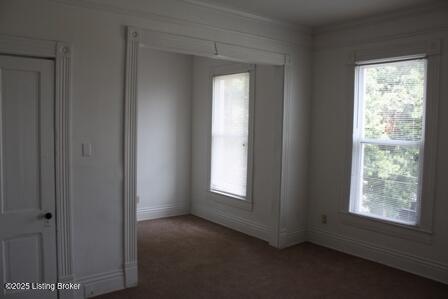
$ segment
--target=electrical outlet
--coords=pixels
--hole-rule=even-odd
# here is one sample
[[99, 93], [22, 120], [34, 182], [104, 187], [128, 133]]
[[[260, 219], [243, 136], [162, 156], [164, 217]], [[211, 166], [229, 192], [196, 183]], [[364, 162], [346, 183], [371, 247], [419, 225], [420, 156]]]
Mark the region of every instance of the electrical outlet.
[[140, 196], [136, 196], [136, 203], [139, 204], [140, 202]]
[[321, 217], [321, 223], [323, 224], [327, 224], [327, 215], [326, 214], [322, 214]]

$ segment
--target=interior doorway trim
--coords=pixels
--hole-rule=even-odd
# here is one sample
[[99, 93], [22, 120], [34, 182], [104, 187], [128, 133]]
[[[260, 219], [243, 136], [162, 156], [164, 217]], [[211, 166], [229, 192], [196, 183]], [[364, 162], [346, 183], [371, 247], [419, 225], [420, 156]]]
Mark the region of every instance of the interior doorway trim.
[[131, 27], [126, 27], [126, 55], [125, 76], [124, 139], [124, 282], [126, 288], [137, 285], [138, 281], [137, 260], [137, 229], [136, 225], [137, 221], [136, 216], [136, 171], [137, 117], [137, 94], [138, 56], [140, 44], [140, 32], [137, 28]]
[[[291, 58], [290, 53], [283, 53], [267, 51], [260, 49], [249, 48], [241, 46], [189, 35], [172, 33], [127, 26], [125, 32], [126, 48], [125, 69], [124, 118], [124, 222], [124, 278], [125, 287], [131, 287], [138, 284], [137, 262], [136, 172], [137, 117], [137, 109], [138, 59], [140, 47], [147, 47], [162, 50], [187, 54], [241, 61], [248, 63], [258, 63], [284, 66], [285, 83], [291, 81]], [[287, 141], [291, 138], [289, 114], [284, 112], [289, 110], [292, 99], [292, 93], [290, 89], [290, 84], [285, 84], [283, 94], [282, 149], [279, 183], [279, 193], [278, 198], [274, 199], [273, 208], [273, 221], [271, 229], [270, 245], [280, 247], [280, 234], [281, 229], [280, 218], [284, 217], [283, 204], [288, 196], [286, 182], [287, 171], [282, 167], [289, 163], [289, 146]]]
[[[57, 272], [58, 282], [74, 282], [72, 251], [72, 225], [70, 192], [70, 106], [72, 49], [70, 45], [64, 42], [33, 39], [0, 35], [0, 54], [9, 55], [14, 55], [38, 58], [53, 59], [55, 63], [55, 150], [55, 178], [56, 222]], [[73, 292], [71, 291], [59, 292], [60, 298], [73, 298]]]

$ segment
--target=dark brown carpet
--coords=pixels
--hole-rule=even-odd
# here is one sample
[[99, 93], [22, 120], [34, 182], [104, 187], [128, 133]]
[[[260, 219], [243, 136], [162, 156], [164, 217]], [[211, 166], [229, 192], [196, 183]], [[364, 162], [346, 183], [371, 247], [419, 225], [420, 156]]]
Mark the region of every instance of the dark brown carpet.
[[281, 250], [270, 247], [267, 243], [193, 216], [182, 216], [170, 218], [140, 222], [138, 228], [139, 286], [98, 297], [103, 299], [128, 298], [308, 298], [448, 298], [448, 286], [392, 268], [308, 243]]

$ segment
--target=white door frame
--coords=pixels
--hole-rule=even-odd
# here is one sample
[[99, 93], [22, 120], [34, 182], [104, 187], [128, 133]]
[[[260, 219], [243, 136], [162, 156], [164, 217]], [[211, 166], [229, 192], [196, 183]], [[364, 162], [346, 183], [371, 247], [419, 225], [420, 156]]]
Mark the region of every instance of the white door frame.
[[[71, 78], [71, 47], [68, 43], [56, 41], [39, 40], [33, 39], [0, 35], [0, 54], [39, 58], [51, 59], [55, 61], [55, 134], [54, 138], [55, 142], [55, 180], [56, 192], [55, 196], [56, 204], [56, 229], [57, 263], [57, 273], [58, 283], [74, 282], [72, 252], [72, 233], [70, 191], [70, 104]], [[73, 298], [72, 291], [59, 291], [59, 298]]]
[[292, 137], [290, 115], [292, 100], [291, 82], [292, 76], [291, 70], [292, 66], [291, 59], [294, 49], [281, 53], [246, 47], [225, 42], [215, 41], [208, 38], [200, 38], [196, 36], [135, 27], [127, 26], [125, 39], [126, 41], [124, 117], [124, 216], [124, 262], [125, 288], [135, 286], [138, 282], [137, 259], [136, 192], [136, 156], [137, 134], [137, 98], [138, 62], [139, 48], [144, 47], [186, 54], [221, 58], [249, 63], [257, 63], [284, 66], [283, 110], [282, 131], [282, 145], [280, 173], [278, 198], [273, 199], [273, 222], [270, 227], [271, 235], [269, 243], [275, 247], [282, 247], [280, 237], [282, 228], [281, 219], [285, 217], [285, 203], [288, 196], [288, 165], [291, 152], [289, 141]]

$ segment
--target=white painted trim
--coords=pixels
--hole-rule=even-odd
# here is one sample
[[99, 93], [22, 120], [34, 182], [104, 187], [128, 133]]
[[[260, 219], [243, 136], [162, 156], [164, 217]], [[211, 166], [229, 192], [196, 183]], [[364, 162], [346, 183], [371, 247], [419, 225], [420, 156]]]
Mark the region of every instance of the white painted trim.
[[227, 43], [215, 42], [216, 53], [215, 57], [218, 58], [236, 61], [247, 63], [257, 64], [278, 65], [283, 65], [286, 63], [286, 59], [285, 54], [252, 48], [235, 45]]
[[262, 240], [269, 241], [271, 234], [270, 230], [268, 226], [233, 215], [225, 212], [221, 210], [205, 208], [204, 207], [192, 206], [191, 214], [215, 223], [222, 225], [231, 229], [235, 230]]
[[124, 264], [123, 273], [124, 273], [125, 283], [125, 287], [128, 288], [134, 286], [136, 286], [138, 282], [138, 266], [137, 261], [133, 262], [129, 262]]
[[282, 140], [281, 159], [280, 178], [279, 184], [280, 184], [278, 197], [274, 195], [273, 210], [274, 219], [271, 238], [269, 242], [271, 246], [279, 248], [281, 247], [281, 232], [287, 229], [283, 226], [286, 221], [282, 221], [282, 218], [286, 220], [286, 218], [289, 194], [289, 163], [291, 151], [289, 150], [291, 146], [291, 138], [295, 138], [295, 137], [292, 131], [291, 122], [291, 117], [292, 109], [289, 108], [293, 106], [292, 99], [293, 101], [292, 81], [291, 83], [292, 75], [292, 64], [291, 57], [288, 57], [288, 64], [284, 65], [283, 78], [283, 91], [282, 128]]
[[56, 46], [54, 41], [42, 40], [27, 38], [11, 36], [2, 35], [0, 38], [0, 48], [2, 54], [7, 54], [38, 57], [45, 58], [54, 58], [56, 55], [55, 48]]
[[307, 241], [306, 230], [304, 229], [299, 229], [301, 230], [291, 231], [283, 231], [280, 233], [280, 237], [279, 248], [282, 249], [299, 244], [303, 243]]
[[256, 65], [252, 64], [244, 63], [240, 64], [229, 61], [229, 62], [215, 66], [211, 67], [209, 73], [210, 76], [215, 76], [228, 75], [238, 73], [249, 72], [252, 74], [256, 69]]
[[[73, 265], [72, 242], [72, 209], [70, 196], [71, 192], [70, 187], [71, 183], [70, 172], [71, 167], [70, 163], [71, 159], [70, 152], [71, 142], [70, 119], [71, 73], [72, 53], [71, 45], [59, 41], [56, 45], [56, 56], [55, 115], [55, 135], [56, 157], [56, 192], [57, 222], [58, 264], [58, 279], [62, 281], [69, 282], [74, 280]], [[70, 292], [63, 292], [66, 294]], [[70, 297], [66, 295], [66, 298]]]
[[77, 283], [80, 283], [81, 287], [76, 293], [76, 298], [82, 299], [97, 296], [103, 294], [108, 293], [119, 290], [124, 288], [124, 277], [125, 277], [123, 269], [116, 269], [118, 270], [109, 271], [87, 276], [82, 277], [77, 279]]
[[[434, 53], [428, 57], [427, 64], [426, 108], [425, 131], [425, 137], [422, 186], [421, 194], [423, 206], [421, 206], [420, 227], [428, 231], [432, 231], [433, 227], [434, 204], [436, 196], [436, 190], [438, 151], [437, 153], [438, 145], [439, 108], [440, 94], [440, 82], [441, 84], [440, 73], [441, 59], [439, 53]], [[440, 51], [440, 40], [432, 43], [433, 47], [429, 46], [428, 52], [432, 50], [437, 46]]]
[[[125, 124], [124, 130], [125, 134], [124, 145], [124, 204], [125, 210], [124, 219], [125, 223], [124, 230], [124, 240], [125, 264], [137, 263], [136, 241], [136, 217], [135, 213], [136, 201], [135, 191], [136, 163], [135, 159], [136, 151], [136, 135], [137, 75], [138, 51], [145, 33], [155, 29], [140, 29], [133, 27], [127, 27], [126, 45], [125, 100]], [[287, 191], [288, 187], [285, 182], [289, 179], [288, 165], [290, 150], [290, 139], [294, 137], [291, 126], [291, 111], [290, 107], [293, 103], [292, 82], [292, 64], [291, 57], [297, 49], [283, 46], [280, 42], [269, 43], [271, 47], [285, 49], [282, 60], [285, 64], [284, 72], [283, 115], [282, 137], [283, 141], [281, 152], [282, 156], [281, 176], [278, 182], [281, 186], [278, 196], [274, 196], [273, 203], [272, 229], [269, 229], [269, 243], [276, 247], [280, 247], [280, 227], [281, 217], [286, 217], [286, 204], [282, 205], [280, 201], [286, 201], [288, 197]], [[200, 27], [202, 34], [194, 33], [187, 33], [182, 29], [180, 34], [169, 33], [169, 44], [178, 47], [184, 47], [174, 39], [178, 37], [180, 41], [187, 40], [190, 46], [196, 47], [197, 39], [208, 40], [213, 37], [206, 27]], [[226, 40], [238, 40], [242, 36], [237, 32], [227, 32]], [[267, 63], [272, 63], [270, 50], [266, 48], [257, 48], [257, 54], [264, 52], [269, 53]], [[265, 237], [266, 230], [255, 229], [251, 230], [254, 235]], [[239, 227], [234, 224], [242, 221], [228, 221], [230, 227]], [[254, 46], [246, 47], [244, 43], [240, 46], [250, 51]], [[163, 40], [167, 30], [160, 31]], [[129, 282], [129, 286], [135, 285], [137, 281]], [[238, 205], [247, 209], [247, 205]], [[190, 43], [189, 38], [196, 39]], [[173, 24], [166, 23], [166, 27]], [[250, 40], [254, 37], [249, 34]], [[170, 46], [168, 50], [174, 50]], [[263, 55], [257, 58], [262, 59]]]
[[[125, 72], [124, 127], [124, 196], [124, 268], [127, 269], [129, 265], [137, 265], [137, 230], [136, 225], [137, 221], [136, 216], [136, 181], [137, 169], [136, 165], [137, 143], [137, 97], [138, 55], [140, 44], [140, 31], [132, 27], [126, 27], [126, 59]], [[125, 287], [131, 287], [138, 285], [138, 277], [136, 272], [129, 276], [125, 276]]]
[[215, 36], [211, 37], [197, 37], [176, 33], [165, 32], [147, 29], [141, 29], [140, 45], [144, 47], [171, 52], [228, 60], [238, 62], [258, 64], [280, 65], [284, 65], [287, 59], [285, 54], [283, 53], [252, 47], [237, 45], [231, 43], [227, 43], [217, 40]]
[[[221, 35], [237, 35], [243, 38], [250, 39], [254, 38], [267, 42], [281, 43], [285, 45], [309, 45], [310, 41], [311, 31], [311, 27], [294, 24], [289, 24], [285, 26], [285, 22], [273, 21], [257, 16], [252, 18], [250, 14], [232, 13], [230, 10], [226, 11], [209, 6], [196, 4], [191, 1], [177, 1], [175, 9], [171, 9], [168, 14], [167, 10], [158, 11], [153, 7], [144, 6], [144, 7], [138, 5], [132, 8], [126, 4], [126, 0], [119, 4], [116, 0], [113, 4], [91, 0], [49, 0], [55, 3], [97, 10], [116, 14], [136, 17], [145, 19], [149, 19], [155, 22], [175, 24], [184, 29], [180, 30], [175, 30], [172, 32], [180, 34], [184, 30], [194, 29], [200, 31], [212, 31]], [[217, 22], [203, 21], [203, 14], [215, 17], [217, 21], [227, 20], [227, 22]], [[262, 29], [252, 30], [254, 25]]]
[[215, 41], [185, 36], [177, 34], [152, 30], [146, 29], [148, 30], [142, 30], [141, 42], [141, 46], [154, 49], [184, 54], [210, 57], [214, 57], [216, 53]]
[[[41, 58], [50, 58], [55, 60], [55, 137], [55, 180], [56, 221], [57, 269], [58, 282], [74, 282], [72, 247], [72, 209], [70, 195], [70, 136], [70, 110], [72, 49], [69, 44], [62, 42], [50, 41], [0, 35], [0, 54], [8, 54]], [[64, 298], [72, 298], [74, 294], [70, 291], [60, 292], [60, 296]]]
[[190, 208], [188, 204], [182, 203], [173, 204], [160, 206], [141, 208], [137, 208], [137, 221], [151, 220], [154, 219], [169, 217], [190, 214]]
[[448, 284], [448, 264], [441, 263], [430, 259], [420, 257], [400, 251], [376, 245], [372, 243], [359, 240], [316, 228], [311, 228], [307, 233], [309, 242], [326, 247], [369, 260], [383, 264], [408, 272]]

